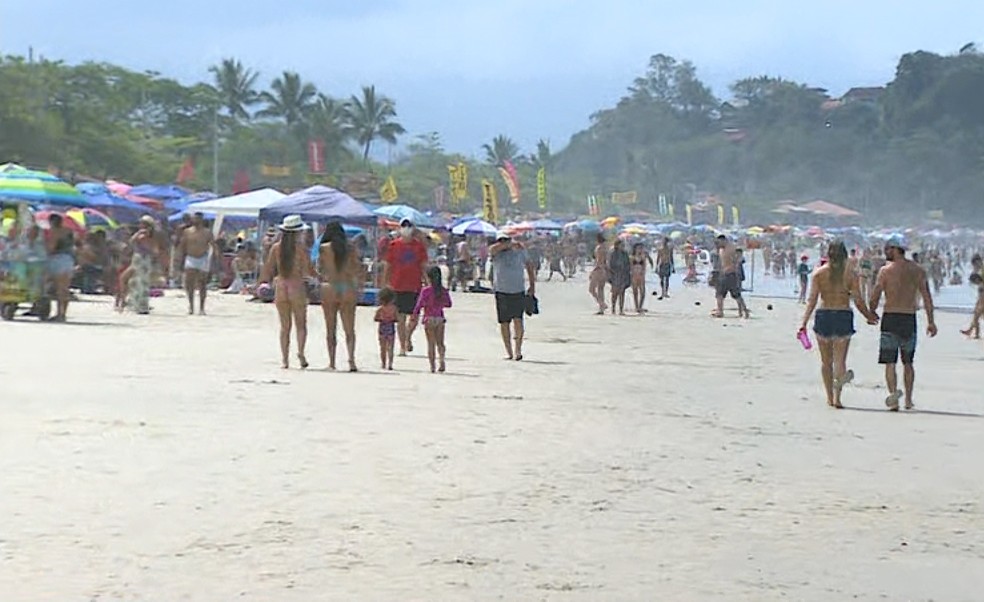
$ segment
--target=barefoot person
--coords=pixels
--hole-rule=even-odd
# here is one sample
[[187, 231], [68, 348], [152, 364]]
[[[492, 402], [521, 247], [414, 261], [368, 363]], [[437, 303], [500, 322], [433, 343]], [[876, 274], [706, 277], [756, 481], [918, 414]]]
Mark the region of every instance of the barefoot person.
[[938, 332], [934, 317], [934, 305], [925, 270], [905, 257], [905, 244], [899, 237], [886, 242], [885, 253], [888, 262], [879, 272], [871, 295], [870, 306], [872, 311], [877, 311], [883, 293], [885, 297], [885, 307], [881, 319], [881, 331], [879, 355], [879, 363], [885, 365], [886, 382], [889, 393], [885, 403], [890, 410], [897, 411], [903, 394], [898, 388], [896, 364], [901, 356], [903, 366], [906, 409], [913, 409], [914, 368], [913, 363], [917, 340], [917, 297], [921, 297], [927, 318], [927, 334], [934, 338]]
[[445, 342], [445, 333], [446, 319], [443, 310], [452, 307], [451, 295], [443, 285], [441, 268], [434, 266], [428, 270], [427, 275], [430, 285], [424, 288], [418, 297], [411, 319], [413, 324], [417, 324], [421, 312], [423, 312], [423, 321], [428, 347], [428, 356], [431, 373], [438, 371], [442, 373], [446, 371]]
[[640, 314], [644, 313], [644, 307], [646, 292], [646, 279], [647, 269], [653, 265], [652, 259], [646, 251], [644, 243], [635, 243], [633, 247], [631, 258], [631, 285], [636, 312]]
[[980, 330], [980, 324], [981, 320], [984, 315], [984, 285], [982, 285], [982, 279], [984, 279], [984, 262], [981, 255], [975, 254], [971, 260], [972, 271], [968, 279], [968, 283], [977, 287], [977, 298], [970, 324], [966, 330], [960, 330], [963, 335], [977, 339], [981, 339]]
[[[850, 307], [852, 298], [855, 306], [871, 325], [877, 324], [878, 318], [868, 307], [860, 292], [860, 284], [856, 273], [850, 269], [846, 247], [841, 241], [834, 241], [829, 248], [829, 263], [818, 269], [814, 275], [807, 305], [800, 328], [804, 332], [812, 314], [816, 311], [814, 327], [822, 362], [821, 372], [829, 406], [841, 409], [841, 393], [844, 386], [853, 380], [854, 373], [845, 366], [851, 339], [854, 333], [854, 314]], [[816, 309], [819, 300], [821, 307]]]
[[390, 288], [384, 287], [379, 291], [378, 298], [379, 305], [373, 319], [378, 325], [378, 340], [380, 351], [381, 366], [385, 370], [393, 371], [393, 363], [398, 311], [395, 302], [396, 295]]
[[631, 283], [631, 271], [630, 258], [624, 247], [624, 241], [616, 239], [610, 252], [607, 263], [608, 269], [608, 281], [611, 287], [611, 313], [615, 314], [617, 308], [620, 315], [625, 315], [625, 294]]
[[48, 271], [52, 279], [57, 303], [57, 312], [51, 321], [65, 322], [70, 298], [70, 286], [75, 268], [75, 243], [74, 236], [71, 230], [64, 226], [63, 218], [60, 214], [54, 213], [49, 216], [49, 224], [50, 228], [46, 240], [46, 249], [48, 257]]
[[673, 271], [673, 249], [671, 241], [667, 236], [663, 241], [657, 251], [656, 264], [656, 270], [659, 277], [661, 293], [659, 299], [662, 300], [669, 297], [668, 293], [670, 282], [670, 277]]
[[301, 368], [307, 368], [309, 364], [305, 357], [305, 350], [307, 334], [307, 313], [308, 299], [306, 279], [315, 277], [309, 256], [302, 246], [300, 236], [306, 228], [300, 215], [289, 215], [284, 218], [280, 227], [282, 238], [272, 245], [259, 280], [260, 284], [269, 283], [273, 277], [275, 294], [274, 301], [280, 321], [280, 344], [283, 369], [289, 368], [290, 335], [292, 323], [295, 327], [298, 350], [298, 358]]
[[428, 260], [427, 248], [410, 219], [404, 219], [401, 223], [400, 236], [389, 243], [384, 270], [384, 281], [396, 294], [396, 303], [399, 313], [397, 327], [400, 349], [399, 355], [404, 356], [413, 351], [412, 339], [413, 329], [407, 325], [408, 316], [412, 313], [422, 286], [424, 270]]
[[716, 240], [716, 245], [719, 252], [721, 268], [721, 273], [716, 288], [716, 297], [717, 307], [716, 312], [711, 315], [718, 318], [723, 318], [723, 303], [726, 296], [730, 294], [737, 303], [740, 317], [749, 318], [750, 314], [742, 295], [741, 284], [738, 271], [738, 258], [736, 246], [724, 235], [719, 235]]
[[597, 243], [594, 250], [594, 266], [589, 276], [589, 292], [596, 302], [598, 306], [598, 315], [603, 315], [607, 307], [605, 300], [605, 286], [608, 276], [607, 262], [608, 258], [608, 251], [606, 242], [602, 233], [597, 234]]
[[149, 299], [151, 280], [154, 264], [161, 256], [163, 250], [160, 245], [160, 238], [156, 233], [156, 222], [151, 216], [146, 215], [141, 218], [137, 232], [130, 238], [129, 245], [131, 256], [129, 266], [121, 271], [118, 284], [116, 306], [117, 310], [122, 312], [128, 303], [138, 314], [145, 315], [150, 313]]
[[[503, 343], [505, 347], [508, 360], [523, 360], [522, 348], [524, 335], [524, 316], [526, 305], [526, 294], [535, 295], [535, 274], [524, 247], [521, 243], [513, 241], [508, 234], [500, 231], [494, 244], [488, 248], [494, 269], [494, 280], [493, 284], [498, 322]], [[528, 290], [524, 279], [528, 280]]]
[[194, 315], [194, 298], [196, 289], [199, 295], [199, 315], [205, 315], [205, 308], [208, 282], [211, 271], [212, 258], [221, 257], [221, 252], [210, 229], [205, 224], [204, 217], [201, 212], [196, 212], [192, 217], [189, 225], [183, 229], [177, 249], [179, 264], [183, 266], [183, 283], [187, 295], [190, 315]]
[[348, 356], [349, 372], [356, 372], [355, 353], [356, 338], [354, 325], [356, 308], [364, 279], [362, 266], [355, 248], [348, 240], [340, 223], [331, 221], [327, 226], [322, 238], [319, 253], [319, 271], [323, 280], [321, 287], [321, 301], [326, 323], [326, 334], [330, 370], [336, 370], [337, 328], [337, 320], [340, 315], [345, 338]]

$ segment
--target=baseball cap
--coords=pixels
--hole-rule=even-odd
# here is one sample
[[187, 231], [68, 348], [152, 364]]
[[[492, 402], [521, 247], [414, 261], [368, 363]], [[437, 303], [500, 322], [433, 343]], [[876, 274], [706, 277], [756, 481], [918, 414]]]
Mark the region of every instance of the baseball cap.
[[513, 238], [506, 232], [501, 230], [499, 231], [498, 231], [496, 235], [496, 239], [497, 241], [502, 240], [510, 240]]
[[411, 219], [407, 218], [403, 218], [400, 223], [401, 228], [402, 227], [413, 227], [414, 225]]

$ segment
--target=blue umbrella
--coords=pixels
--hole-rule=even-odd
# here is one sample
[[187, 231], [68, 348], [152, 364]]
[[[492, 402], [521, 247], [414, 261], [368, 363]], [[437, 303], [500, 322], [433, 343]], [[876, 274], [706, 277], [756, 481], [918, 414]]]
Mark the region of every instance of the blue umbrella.
[[584, 232], [601, 232], [601, 227], [599, 223], [593, 220], [582, 220], [578, 222], [577, 227]]
[[555, 221], [548, 219], [540, 219], [532, 222], [533, 230], [542, 231], [559, 231], [563, 229], [563, 225]]
[[164, 201], [180, 199], [187, 197], [192, 194], [192, 191], [176, 185], [165, 185], [145, 184], [133, 187], [128, 194]]
[[149, 213], [149, 209], [145, 206], [112, 194], [107, 191], [103, 192], [85, 192], [85, 190], [99, 190], [95, 188], [88, 188], [83, 190], [84, 197], [88, 202], [88, 206], [96, 208], [111, 216], [119, 221], [130, 223], [138, 221], [140, 217]]
[[389, 205], [378, 208], [373, 212], [377, 215], [382, 216], [398, 222], [408, 218], [415, 226], [431, 227], [434, 225], [431, 219], [424, 213], [412, 207], [405, 205]]
[[58, 206], [83, 207], [89, 206], [82, 194], [72, 186], [49, 173], [25, 168], [19, 165], [9, 163], [0, 166], [0, 200]]

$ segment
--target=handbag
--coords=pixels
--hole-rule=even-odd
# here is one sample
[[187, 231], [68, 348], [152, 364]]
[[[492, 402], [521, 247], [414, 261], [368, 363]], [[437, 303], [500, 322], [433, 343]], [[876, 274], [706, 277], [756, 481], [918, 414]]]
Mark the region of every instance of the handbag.
[[539, 314], [539, 305], [537, 297], [534, 295], [526, 294], [524, 299], [525, 305], [525, 311], [526, 315], [531, 316]]

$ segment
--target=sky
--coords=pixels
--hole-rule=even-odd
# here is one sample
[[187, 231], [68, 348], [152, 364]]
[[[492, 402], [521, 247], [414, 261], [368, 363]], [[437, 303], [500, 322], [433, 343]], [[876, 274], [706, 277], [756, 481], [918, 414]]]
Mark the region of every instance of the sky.
[[142, 1], [122, 0], [0, 0], [0, 53], [25, 55], [31, 46], [35, 54], [72, 63], [90, 60], [111, 62], [138, 70], [150, 70], [186, 82], [209, 79], [208, 67], [230, 56], [259, 71], [264, 85], [283, 70], [294, 70], [329, 95], [346, 98], [369, 83], [396, 101], [399, 118], [412, 136], [437, 130], [448, 150], [479, 156], [481, 145], [499, 133], [512, 137], [528, 153], [542, 137], [557, 151], [588, 124], [591, 113], [614, 105], [634, 78], [644, 72], [649, 56], [660, 52], [696, 63], [699, 77], [725, 98], [730, 83], [745, 76], [774, 75], [825, 88], [837, 96], [853, 86], [880, 85], [892, 79], [900, 55], [919, 49], [951, 54], [970, 41], [984, 42], [984, 2], [969, 0], [906, 1], [890, 0], [693, 0], [686, 2], [667, 0], [505, 0], [473, 2], [462, 0], [193, 0]]

